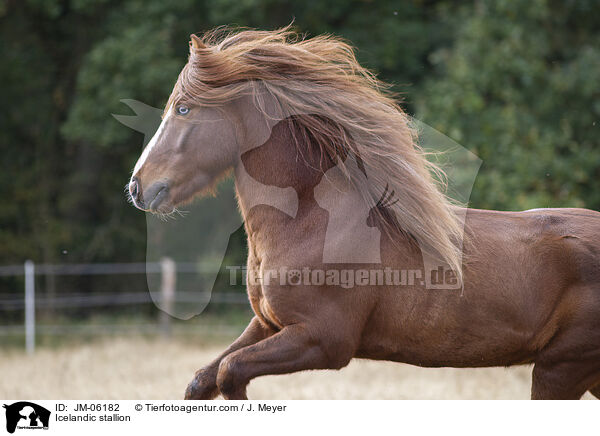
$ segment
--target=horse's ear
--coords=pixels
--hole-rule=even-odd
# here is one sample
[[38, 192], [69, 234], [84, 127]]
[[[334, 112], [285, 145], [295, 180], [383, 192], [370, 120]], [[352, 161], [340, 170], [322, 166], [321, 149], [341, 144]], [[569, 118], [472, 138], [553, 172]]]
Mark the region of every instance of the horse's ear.
[[190, 50], [195, 50], [202, 49], [206, 48], [206, 46], [199, 37], [194, 34], [190, 34]]

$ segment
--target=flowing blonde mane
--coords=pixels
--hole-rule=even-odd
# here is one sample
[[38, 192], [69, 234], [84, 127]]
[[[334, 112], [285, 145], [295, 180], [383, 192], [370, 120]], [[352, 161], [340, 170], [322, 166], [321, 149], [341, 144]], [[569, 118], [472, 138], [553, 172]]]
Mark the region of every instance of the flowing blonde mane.
[[[409, 119], [397, 103], [388, 86], [359, 64], [351, 45], [333, 36], [325, 35], [307, 39], [287, 28], [271, 31], [216, 29], [199, 37], [192, 35], [189, 61], [181, 73], [167, 107], [174, 101], [190, 100], [197, 104], [220, 105], [245, 95], [254, 95], [257, 107], [261, 107], [264, 93], [272, 97], [284, 116], [300, 115], [299, 124], [322, 149], [333, 155], [345, 151], [356, 157], [370, 181], [363, 193], [366, 200], [384, 213], [393, 212], [393, 225], [414, 238], [424, 252], [447, 264], [462, 279], [462, 226], [453, 209], [453, 205], [443, 193], [432, 174], [443, 174], [440, 169], [426, 159], [426, 154], [416, 143], [417, 138]], [[385, 193], [393, 193], [393, 199], [384, 208], [379, 201]]]

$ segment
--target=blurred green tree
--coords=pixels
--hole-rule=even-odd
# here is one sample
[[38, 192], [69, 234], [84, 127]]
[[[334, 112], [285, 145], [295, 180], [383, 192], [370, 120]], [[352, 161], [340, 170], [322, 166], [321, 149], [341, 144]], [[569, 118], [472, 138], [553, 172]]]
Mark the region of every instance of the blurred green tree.
[[427, 80], [423, 93], [419, 95], [418, 113], [422, 120], [445, 133], [477, 154], [484, 161], [471, 197], [473, 207], [517, 210], [542, 207], [586, 207], [600, 210], [600, 24], [597, 1], [518, 0], [514, 1], [477, 1], [474, 8], [465, 7], [455, 17], [461, 22], [454, 45], [431, 53], [431, 60], [436, 66], [436, 73]]

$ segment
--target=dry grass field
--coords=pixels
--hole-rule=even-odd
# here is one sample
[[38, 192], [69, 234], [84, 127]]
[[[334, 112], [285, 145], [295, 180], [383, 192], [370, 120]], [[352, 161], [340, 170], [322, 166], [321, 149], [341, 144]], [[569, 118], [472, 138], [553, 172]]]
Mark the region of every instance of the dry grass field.
[[[150, 340], [139, 338], [109, 339], [87, 344], [38, 349], [33, 357], [16, 350], [0, 352], [0, 397], [8, 399], [181, 399], [184, 389], [197, 368], [207, 363], [223, 349], [224, 345], [191, 346], [189, 341], [173, 340]], [[253, 399], [527, 399], [529, 394], [531, 367], [475, 369], [424, 369], [402, 364], [356, 360], [341, 371], [314, 371], [282, 376], [269, 376], [254, 380], [249, 387], [249, 397]], [[583, 398], [594, 398], [589, 393]]]

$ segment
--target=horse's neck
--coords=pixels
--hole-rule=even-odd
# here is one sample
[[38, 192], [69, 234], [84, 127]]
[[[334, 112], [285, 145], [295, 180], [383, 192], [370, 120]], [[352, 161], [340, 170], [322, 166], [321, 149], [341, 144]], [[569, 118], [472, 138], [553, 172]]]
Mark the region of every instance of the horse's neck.
[[245, 223], [250, 217], [250, 212], [255, 208], [259, 206], [269, 206], [279, 210], [289, 216], [295, 217], [297, 213], [299, 201], [298, 196], [294, 188], [290, 187], [284, 188], [272, 185], [268, 185], [258, 180], [251, 175], [242, 161], [235, 168], [235, 179], [236, 191], [241, 212]]
[[[355, 252], [357, 240], [364, 247], [371, 247], [371, 241], [379, 242], [379, 230], [366, 225], [371, 209], [338, 168], [310, 144], [304, 144], [305, 148], [298, 149], [291, 143], [290, 126], [283, 122], [274, 127], [271, 137], [261, 146], [244, 153], [235, 171], [238, 198], [251, 245], [256, 241], [279, 243], [273, 240], [272, 234], [290, 234], [301, 228], [299, 232], [311, 233], [303, 236], [313, 238], [314, 245], [325, 249], [323, 256], [335, 262], [338, 255], [349, 261], [363, 261], [366, 255], [370, 262], [379, 260], [378, 246], [362, 250], [360, 259], [355, 259], [356, 254], [348, 255]], [[331, 238], [330, 244], [325, 238]]]
[[319, 182], [322, 176], [320, 157], [310, 150], [308, 144], [303, 151], [295, 146], [291, 130], [293, 126], [289, 120], [284, 120], [273, 126], [270, 136], [261, 146], [254, 147], [244, 153], [235, 169], [236, 189], [240, 208], [248, 230], [255, 232], [263, 228], [268, 229], [277, 224], [277, 214], [259, 213], [259, 206], [266, 205], [279, 210], [282, 220], [289, 218], [297, 218], [298, 213], [317, 206], [313, 196], [313, 189]]
[[[269, 138], [260, 146], [252, 147], [243, 153], [236, 168], [236, 182], [241, 200], [248, 200], [253, 203], [251, 197], [256, 196], [261, 198], [264, 192], [275, 192], [274, 188], [293, 188], [297, 193], [299, 197], [310, 195], [322, 176], [320, 157], [315, 155], [309, 144], [304, 144], [296, 148], [291, 130], [294, 126], [291, 120], [283, 120], [273, 126]], [[246, 183], [250, 182], [250, 186], [244, 186], [243, 180]]]

